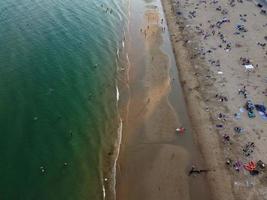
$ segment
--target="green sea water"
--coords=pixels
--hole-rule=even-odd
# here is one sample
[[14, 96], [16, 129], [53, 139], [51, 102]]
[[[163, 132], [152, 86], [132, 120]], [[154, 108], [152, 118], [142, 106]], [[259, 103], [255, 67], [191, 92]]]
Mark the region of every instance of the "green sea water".
[[0, 7], [0, 167], [0, 200], [78, 200], [85, 199], [94, 200], [103, 199], [102, 183], [103, 179], [102, 167], [106, 161], [106, 154], [112, 150], [112, 144], [117, 136], [118, 124], [118, 115], [116, 85], [119, 61], [117, 53], [121, 46], [126, 17], [126, 1], [121, 0], [0, 0]]

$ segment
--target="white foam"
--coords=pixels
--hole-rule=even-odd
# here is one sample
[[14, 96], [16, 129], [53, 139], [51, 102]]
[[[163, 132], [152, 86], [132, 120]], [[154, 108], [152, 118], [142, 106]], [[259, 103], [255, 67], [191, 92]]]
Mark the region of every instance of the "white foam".
[[117, 101], [119, 101], [120, 95], [119, 90], [117, 84], [116, 87], [116, 91]]
[[117, 147], [115, 159], [113, 167], [113, 182], [114, 180], [113, 185], [113, 192], [115, 198], [116, 196], [116, 171], [117, 163], [120, 151], [121, 142], [122, 138], [122, 129], [123, 125], [122, 120], [123, 119], [119, 118], [120, 121], [118, 129], [118, 138], [116, 144]]
[[104, 184], [102, 184], [103, 198], [105, 200], [106, 194], [105, 188]]
[[116, 52], [118, 59], [120, 55], [119, 54], [119, 49], [118, 47]]
[[[114, 199], [116, 199], [116, 178], [117, 162], [119, 157], [121, 144], [122, 140], [123, 122], [121, 118], [120, 114], [118, 115], [119, 121], [119, 126], [117, 130], [117, 139], [115, 145], [116, 148], [115, 153], [114, 166], [113, 164], [112, 175], [113, 183], [112, 187], [113, 191]], [[130, 24], [129, 25], [129, 21], [128, 21], [126, 31], [124, 28], [123, 37], [124, 35], [122, 42], [122, 48], [125, 48], [125, 44], [126, 32], [128, 32]], [[118, 85], [116, 82], [116, 90], [117, 104], [117, 108], [119, 114], [119, 103], [120, 95]], [[129, 68], [130, 62], [128, 54], [129, 53], [126, 53], [127, 64]], [[129, 20], [130, 12], [130, 5], [128, 2], [128, 18]], [[127, 69], [127, 80], [129, 80], [129, 72]]]

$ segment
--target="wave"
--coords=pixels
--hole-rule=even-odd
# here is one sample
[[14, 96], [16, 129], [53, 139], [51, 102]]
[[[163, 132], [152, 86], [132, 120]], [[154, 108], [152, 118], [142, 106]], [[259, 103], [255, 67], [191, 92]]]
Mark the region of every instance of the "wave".
[[[122, 38], [116, 49], [116, 57], [115, 61], [117, 69], [117, 75], [115, 83], [115, 93], [117, 102], [116, 104], [117, 110], [118, 116], [117, 114], [118, 120], [117, 136], [114, 145], [114, 155], [112, 163], [112, 166], [109, 183], [107, 184], [104, 183], [107, 181], [107, 177], [103, 179], [103, 199], [106, 199], [106, 195], [112, 195], [112, 196], [108, 198], [115, 199], [116, 199], [116, 186], [117, 168], [117, 164], [119, 157], [122, 140], [123, 128], [123, 122], [122, 118], [120, 114], [120, 107], [119, 103], [120, 99], [120, 78], [119, 78], [121, 74], [120, 73], [126, 69], [128, 71], [129, 65], [129, 59], [128, 54], [125, 47], [126, 45], [125, 43], [127, 35], [129, 28], [129, 22], [127, 17], [130, 17], [128, 16], [124, 15], [119, 15], [119, 17], [125, 17], [124, 19], [126, 23], [124, 24], [123, 33], [121, 36]], [[127, 80], [129, 79], [129, 75], [128, 72], [125, 75]], [[109, 188], [109, 192], [107, 192], [107, 187]], [[129, 13], [126, 14], [129, 15]]]
[[114, 182], [113, 186], [112, 184], [113, 194], [115, 198], [113, 199], [116, 199], [116, 174], [117, 162], [119, 157], [120, 149], [122, 139], [122, 135], [123, 125], [122, 120], [123, 119], [119, 118], [118, 136], [116, 147], [117, 145], [117, 148], [115, 158], [114, 164], [113, 167], [113, 174], [112, 172]]

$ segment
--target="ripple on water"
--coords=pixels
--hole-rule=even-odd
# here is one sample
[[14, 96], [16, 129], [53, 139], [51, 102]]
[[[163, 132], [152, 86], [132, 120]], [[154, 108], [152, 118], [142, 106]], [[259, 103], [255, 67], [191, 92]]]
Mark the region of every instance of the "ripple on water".
[[[0, 170], [0, 187], [1, 199], [102, 199], [102, 171], [101, 166], [104, 162], [100, 153], [109, 151], [119, 128], [116, 83], [117, 68], [116, 63], [118, 46], [123, 38], [122, 29], [126, 20], [126, 2], [121, 0], [104, 0], [100, 2], [96, 0], [44, 0], [1, 0], [0, 5], [0, 44], [0, 114], [0, 125], [1, 129], [0, 152], [1, 157]], [[112, 8], [112, 13], [106, 13], [104, 7]], [[101, 148], [104, 144], [106, 149]]]

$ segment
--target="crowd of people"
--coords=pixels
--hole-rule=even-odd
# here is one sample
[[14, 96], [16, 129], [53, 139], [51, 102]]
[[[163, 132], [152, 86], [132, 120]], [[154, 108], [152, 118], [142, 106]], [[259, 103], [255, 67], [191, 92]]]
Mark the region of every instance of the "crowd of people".
[[[266, 150], [263, 140], [260, 135], [265, 133], [267, 120], [266, 104], [267, 62], [267, 49], [266, 47], [267, 35], [266, 23], [267, 19], [265, 6], [260, 4], [255, 4], [251, 1], [247, 0], [228, 0], [223, 1], [209, 0], [194, 1], [190, 0], [178, 1], [173, 1], [172, 10], [176, 13], [177, 19], [177, 24], [183, 32], [188, 35], [184, 40], [185, 46], [192, 49], [192, 54], [191, 59], [193, 64], [197, 63], [202, 66], [195, 74], [201, 82], [201, 87], [210, 86], [214, 89], [203, 93], [208, 109], [206, 110], [212, 116], [214, 124], [214, 128], [222, 139], [223, 149], [226, 164], [235, 177], [242, 174], [242, 177], [257, 176], [261, 178], [265, 176], [265, 166], [264, 162], [267, 162], [265, 155]], [[206, 11], [210, 12], [205, 15], [202, 14]]]

